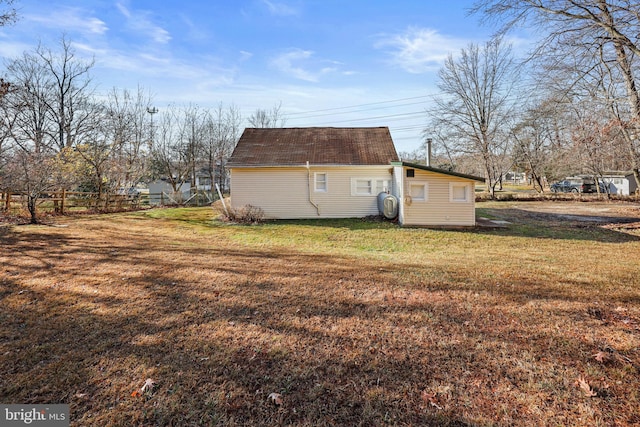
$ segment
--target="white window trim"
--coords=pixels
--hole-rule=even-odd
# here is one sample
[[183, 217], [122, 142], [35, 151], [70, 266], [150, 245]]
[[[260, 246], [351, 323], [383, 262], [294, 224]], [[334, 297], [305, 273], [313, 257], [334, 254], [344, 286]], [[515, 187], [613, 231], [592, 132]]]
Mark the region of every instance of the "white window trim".
[[[411, 180], [413, 181], [409, 181], [408, 186], [409, 186], [408, 191], [410, 197], [413, 202], [428, 202], [429, 198], [429, 186], [427, 182], [421, 181], [415, 181]], [[412, 191], [412, 187], [423, 187], [424, 198], [417, 198], [413, 196]]]
[[[357, 197], [375, 197], [381, 192], [385, 189], [378, 189], [377, 183], [380, 181], [386, 182], [386, 186], [382, 185], [389, 191], [390, 191], [392, 183], [391, 179], [388, 177], [351, 177], [351, 195]], [[359, 193], [357, 190], [359, 181], [369, 181], [370, 185], [370, 193]]]
[[[326, 172], [314, 172], [314, 191], [320, 193], [327, 193], [328, 191], [328, 173]], [[318, 175], [324, 175], [324, 188], [318, 188]]]
[[[449, 198], [451, 203], [470, 203], [472, 200], [472, 188], [470, 183], [456, 182], [449, 182]], [[454, 199], [454, 187], [464, 187], [465, 191], [465, 199]]]

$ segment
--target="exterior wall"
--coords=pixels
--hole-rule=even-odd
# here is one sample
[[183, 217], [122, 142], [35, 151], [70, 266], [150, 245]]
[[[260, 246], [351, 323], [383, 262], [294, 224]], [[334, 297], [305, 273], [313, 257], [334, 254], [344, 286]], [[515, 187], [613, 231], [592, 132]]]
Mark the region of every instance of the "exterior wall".
[[[150, 201], [150, 204], [155, 205], [159, 204], [163, 201], [166, 203], [179, 203], [189, 198], [190, 194], [190, 183], [183, 183], [180, 188], [178, 194], [174, 193], [172, 186], [166, 182], [159, 179], [148, 184]], [[164, 196], [160, 195], [164, 192]]]
[[[354, 194], [354, 179], [381, 179], [391, 181], [391, 166], [312, 166], [308, 168], [302, 167], [231, 168], [231, 207], [237, 208], [247, 205], [259, 207], [264, 211], [267, 219], [335, 218], [362, 217], [379, 214], [377, 206], [377, 190], [366, 196]], [[326, 191], [316, 191], [315, 187], [317, 174], [326, 174]]]
[[629, 183], [629, 194], [631, 195], [636, 194], [637, 190], [638, 192], [638, 187], [633, 172], [625, 177]]
[[[400, 201], [399, 220], [402, 225], [431, 226], [475, 226], [475, 181], [424, 170], [414, 169], [415, 177], [406, 177], [406, 167], [395, 167], [395, 180], [400, 184], [399, 176], [403, 178], [401, 184], [396, 190]], [[455, 197], [460, 189], [452, 186], [467, 185], [467, 201], [457, 201]]]
[[608, 190], [610, 194], [625, 195], [630, 195], [630, 182], [625, 176], [619, 175], [605, 175], [600, 180], [605, 186]]

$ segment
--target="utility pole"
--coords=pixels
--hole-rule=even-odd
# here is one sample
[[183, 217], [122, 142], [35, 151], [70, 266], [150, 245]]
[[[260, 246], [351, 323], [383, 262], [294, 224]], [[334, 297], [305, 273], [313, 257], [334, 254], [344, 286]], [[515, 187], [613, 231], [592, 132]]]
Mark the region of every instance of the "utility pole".
[[151, 119], [150, 124], [150, 141], [149, 146], [152, 147], [154, 142], [154, 123], [153, 118], [154, 114], [158, 113], [158, 109], [155, 107], [147, 107], [147, 111], [150, 115]]

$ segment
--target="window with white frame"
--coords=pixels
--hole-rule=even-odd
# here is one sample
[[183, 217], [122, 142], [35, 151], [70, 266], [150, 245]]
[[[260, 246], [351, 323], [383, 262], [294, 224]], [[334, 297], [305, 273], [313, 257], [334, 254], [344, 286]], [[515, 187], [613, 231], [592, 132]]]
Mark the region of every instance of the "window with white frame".
[[465, 203], [470, 202], [471, 198], [471, 185], [468, 183], [463, 183], [451, 182], [450, 185], [450, 201], [458, 203]]
[[382, 179], [376, 179], [375, 182], [375, 189], [374, 194], [376, 195], [382, 192], [388, 192], [391, 190], [390, 185], [391, 184], [390, 180]]
[[328, 190], [328, 180], [327, 173], [323, 172], [316, 172], [314, 175], [314, 180], [315, 184], [314, 188], [315, 192], [327, 192]]
[[381, 192], [390, 191], [390, 180], [386, 179], [378, 178], [352, 178], [351, 183], [352, 195], [357, 196], [375, 196]]
[[424, 182], [409, 182], [409, 193], [412, 201], [421, 201], [425, 202], [428, 201], [428, 184]]

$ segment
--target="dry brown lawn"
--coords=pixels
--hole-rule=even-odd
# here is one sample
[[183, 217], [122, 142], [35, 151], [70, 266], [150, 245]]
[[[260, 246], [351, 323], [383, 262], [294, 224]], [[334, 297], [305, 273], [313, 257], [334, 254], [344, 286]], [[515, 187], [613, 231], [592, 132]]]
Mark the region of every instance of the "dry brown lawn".
[[235, 226], [214, 222], [211, 209], [185, 209], [50, 219], [48, 225], [0, 225], [0, 403], [69, 403], [73, 426], [319, 425], [566, 426], [640, 426], [640, 234], [632, 223], [640, 220], [637, 207], [630, 204], [614, 210], [623, 221], [590, 221], [574, 217], [550, 217], [544, 205], [479, 204], [479, 214], [513, 221], [503, 229], [448, 230], [402, 229], [390, 224], [363, 220], [282, 222], [255, 226]]

